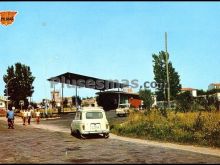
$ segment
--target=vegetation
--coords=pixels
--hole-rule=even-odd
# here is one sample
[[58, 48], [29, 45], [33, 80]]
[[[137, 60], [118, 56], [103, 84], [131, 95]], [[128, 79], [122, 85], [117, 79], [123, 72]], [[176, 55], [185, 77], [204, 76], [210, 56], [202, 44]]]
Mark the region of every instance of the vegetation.
[[111, 123], [111, 132], [120, 135], [124, 136], [137, 137], [145, 139], [158, 140], [170, 142], [184, 143], [187, 144], [203, 145], [207, 146], [220, 147], [220, 113], [215, 111], [213, 112], [188, 112], [186, 113], [170, 111], [167, 112], [167, 117], [164, 117], [159, 110], [153, 109], [148, 113], [136, 112], [132, 112], [124, 123], [121, 124], [117, 123]]
[[63, 107], [66, 108], [67, 108], [68, 104], [68, 99], [66, 97], [63, 102]]
[[[72, 96], [72, 102], [73, 106], [76, 106], [76, 98], [75, 100], [76, 97], [74, 96]], [[77, 96], [77, 101], [78, 105], [81, 105], [82, 101], [82, 99], [78, 96]]]
[[151, 105], [152, 107], [153, 101], [152, 94], [150, 90], [144, 89], [145, 90], [140, 90], [139, 93], [140, 99], [143, 100], [143, 105], [145, 109], [150, 109]]
[[34, 91], [33, 83], [35, 78], [35, 77], [32, 76], [32, 71], [31, 73], [30, 67], [20, 63], [16, 63], [15, 66], [9, 66], [7, 70], [7, 74], [3, 76], [3, 79], [6, 84], [4, 92], [6, 96], [8, 91], [9, 100], [13, 101], [12, 102], [12, 105], [16, 107], [16, 108], [20, 108], [19, 101], [22, 100], [24, 101], [24, 106], [22, 107], [26, 108], [28, 105], [28, 101], [27, 97], [31, 97]]
[[176, 111], [184, 112], [188, 112], [188, 111], [192, 110], [193, 101], [193, 97], [189, 91], [185, 91], [187, 92], [180, 93], [177, 97], [176, 100], [177, 104]]
[[118, 106], [118, 97], [117, 93], [116, 95], [110, 95], [100, 94], [100, 95], [96, 97], [97, 104], [100, 106], [102, 106], [105, 111], [110, 111], [108, 110], [116, 109]]
[[205, 94], [207, 95], [200, 95], [200, 97], [193, 97], [191, 93], [189, 91], [185, 91], [187, 92], [180, 93], [177, 97], [175, 101], [176, 103], [176, 111], [181, 112], [187, 112], [203, 111], [207, 111], [218, 110], [219, 108], [219, 102], [216, 96]]
[[[167, 84], [166, 69], [166, 54], [164, 51], [160, 51], [162, 52], [159, 52], [159, 55], [155, 54], [152, 55], [153, 59], [153, 63], [154, 79], [159, 85], [156, 92], [157, 98], [158, 101], [162, 101], [167, 100], [167, 89], [165, 84]], [[170, 96], [171, 100], [175, 99], [177, 95], [180, 91], [181, 87], [180, 81], [180, 77], [177, 72], [176, 72], [174, 67], [173, 67], [171, 62], [169, 62], [168, 65], [169, 74], [170, 86]], [[168, 53], [168, 57], [169, 59], [169, 55]], [[165, 95], [164, 93], [165, 91]]]

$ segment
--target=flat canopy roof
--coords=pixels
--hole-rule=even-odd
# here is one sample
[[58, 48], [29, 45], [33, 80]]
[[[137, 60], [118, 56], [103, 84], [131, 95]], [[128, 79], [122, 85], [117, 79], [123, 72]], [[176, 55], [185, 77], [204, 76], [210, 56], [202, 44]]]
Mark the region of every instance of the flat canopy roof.
[[47, 80], [54, 83], [62, 83], [76, 86], [81, 87], [90, 88], [98, 90], [102, 90], [103, 91], [107, 89], [119, 88], [123, 88], [129, 86], [128, 84], [118, 83], [120, 82], [110, 80], [106, 80], [93, 77], [86, 76], [73, 73], [68, 72], [54, 77], [52, 77]]
[[126, 96], [137, 98], [139, 99], [140, 98], [138, 93], [132, 93], [121, 91], [105, 91], [103, 92], [98, 92], [95, 94], [100, 95], [112, 95], [117, 94], [118, 95], [119, 94], [123, 96], [123, 95]]

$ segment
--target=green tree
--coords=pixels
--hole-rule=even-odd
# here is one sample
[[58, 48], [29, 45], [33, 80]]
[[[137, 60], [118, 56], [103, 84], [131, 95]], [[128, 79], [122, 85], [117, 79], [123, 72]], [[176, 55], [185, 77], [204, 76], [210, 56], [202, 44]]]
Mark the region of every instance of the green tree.
[[177, 96], [178, 97], [176, 99], [177, 103], [176, 111], [184, 112], [188, 112], [192, 110], [192, 106], [194, 102], [192, 94], [188, 91], [185, 92], [181, 93]]
[[30, 104], [34, 109], [37, 108], [37, 103], [35, 102], [31, 102]]
[[68, 99], [66, 97], [63, 102], [63, 107], [66, 108], [67, 108], [68, 103]]
[[206, 95], [208, 93], [202, 89], [198, 89], [197, 92], [198, 97], [199, 96], [202, 95]]
[[[157, 99], [158, 101], [162, 101], [167, 100], [167, 86], [166, 61], [166, 54], [164, 51], [160, 51], [158, 55], [156, 54], [154, 54], [152, 55], [153, 59], [153, 63], [154, 79], [159, 85], [156, 90]], [[171, 100], [175, 99], [177, 95], [180, 91], [181, 87], [180, 81], [180, 77], [178, 73], [176, 72], [174, 67], [173, 67], [171, 62], [169, 62], [168, 65], [169, 74], [170, 88], [170, 98]], [[169, 55], [168, 53], [168, 57], [169, 59]]]
[[[74, 96], [72, 96], [72, 103], [75, 107], [76, 105], [76, 98], [75, 100], [76, 97]], [[78, 96], [77, 96], [77, 101], [78, 105], [81, 105], [82, 99]]]
[[35, 79], [35, 78], [32, 74], [30, 67], [20, 63], [16, 63], [13, 67], [13, 65], [8, 67], [7, 72], [3, 77], [4, 82], [6, 83], [4, 92], [6, 96], [7, 95], [7, 91], [8, 89], [8, 93], [9, 99], [13, 105], [14, 106], [17, 108], [19, 108], [19, 102], [20, 100], [24, 100], [24, 107], [25, 109], [28, 105], [28, 101], [27, 97], [31, 97], [34, 91], [33, 83]]
[[220, 89], [214, 89], [210, 90], [206, 92], [208, 95], [212, 95], [218, 93], [220, 93]]
[[141, 100], [143, 100], [143, 104], [144, 108], [150, 109], [153, 103], [153, 100], [151, 91], [147, 89], [143, 89], [139, 91], [139, 95]]
[[100, 93], [99, 96], [96, 97], [97, 104], [102, 107], [103, 107], [104, 110], [107, 111], [116, 109], [118, 106], [118, 97], [117, 93], [116, 95], [108, 95], [104, 93]]

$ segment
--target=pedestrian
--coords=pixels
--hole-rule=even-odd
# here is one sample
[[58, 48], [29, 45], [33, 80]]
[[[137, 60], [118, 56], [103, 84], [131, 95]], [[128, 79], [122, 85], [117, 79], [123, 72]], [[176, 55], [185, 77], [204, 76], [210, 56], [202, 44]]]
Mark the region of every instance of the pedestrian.
[[8, 129], [12, 128], [13, 130], [14, 128], [14, 111], [10, 108], [7, 112], [6, 118], [8, 119]]
[[27, 114], [27, 110], [24, 110], [23, 113], [23, 125], [26, 125]]
[[37, 109], [35, 113], [36, 115], [36, 121], [38, 125], [40, 121], [40, 113], [38, 109]]
[[31, 111], [32, 113], [31, 108], [32, 107], [29, 107], [27, 113], [28, 121], [28, 125], [30, 125], [32, 115], [31, 117]]

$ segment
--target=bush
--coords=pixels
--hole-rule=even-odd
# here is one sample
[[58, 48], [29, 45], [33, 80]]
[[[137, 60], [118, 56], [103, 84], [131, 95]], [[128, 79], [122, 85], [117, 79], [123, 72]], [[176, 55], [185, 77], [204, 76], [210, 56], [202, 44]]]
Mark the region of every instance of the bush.
[[178, 95], [176, 99], [177, 99], [177, 104], [176, 111], [183, 112], [189, 112], [191, 110], [191, 106], [193, 103], [193, 98], [190, 92], [187, 91], [187, 92], [182, 93]]
[[179, 113], [181, 112], [176, 113], [172, 111], [167, 111], [167, 117], [164, 117], [159, 110], [154, 109], [146, 114], [139, 112], [132, 112], [127, 119], [123, 124], [116, 124], [110, 128], [113, 133], [125, 136], [137, 137], [147, 139], [152, 139], [168, 141], [173, 142], [179, 142], [184, 143], [206, 145], [211, 146], [220, 147], [220, 113], [216, 112], [197, 112]]

